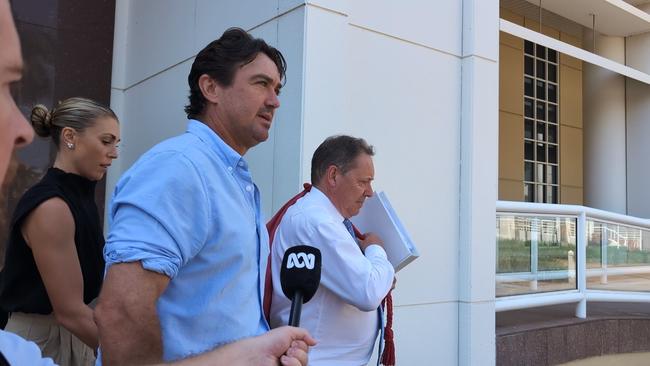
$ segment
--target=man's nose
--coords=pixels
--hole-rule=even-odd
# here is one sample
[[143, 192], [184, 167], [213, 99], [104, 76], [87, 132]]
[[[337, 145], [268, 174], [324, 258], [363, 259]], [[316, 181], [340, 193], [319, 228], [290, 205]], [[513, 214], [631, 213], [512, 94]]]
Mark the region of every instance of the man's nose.
[[368, 185], [365, 193], [367, 197], [370, 197], [374, 195], [374, 191], [372, 187], [371, 183], [368, 183]]
[[276, 109], [280, 107], [280, 102], [277, 93], [274, 91], [272, 91], [267, 99], [266, 105], [269, 107]]
[[14, 144], [16, 148], [19, 148], [27, 145], [31, 143], [34, 137], [34, 130], [29, 124], [20, 111], [16, 108], [15, 116], [13, 119], [13, 125], [11, 128], [15, 131], [15, 135]]

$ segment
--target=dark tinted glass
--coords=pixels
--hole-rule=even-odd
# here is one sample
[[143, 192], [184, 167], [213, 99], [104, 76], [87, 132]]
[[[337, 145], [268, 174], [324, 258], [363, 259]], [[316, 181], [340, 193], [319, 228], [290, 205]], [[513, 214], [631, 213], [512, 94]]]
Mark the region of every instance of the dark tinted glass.
[[525, 119], [525, 138], [532, 139], [534, 138], [534, 124], [533, 120], [527, 119]]
[[534, 74], [534, 61], [532, 57], [525, 56], [525, 74], [533, 76]]
[[546, 63], [540, 60], [537, 60], [536, 63], [536, 75], [537, 77], [542, 79], [546, 78], [546, 68], [545, 70]]
[[526, 77], [524, 78], [525, 94], [527, 96], [534, 97], [534, 93], [533, 82], [532, 78], [528, 77]]
[[534, 43], [526, 40], [524, 43], [525, 53], [527, 54], [534, 55]]

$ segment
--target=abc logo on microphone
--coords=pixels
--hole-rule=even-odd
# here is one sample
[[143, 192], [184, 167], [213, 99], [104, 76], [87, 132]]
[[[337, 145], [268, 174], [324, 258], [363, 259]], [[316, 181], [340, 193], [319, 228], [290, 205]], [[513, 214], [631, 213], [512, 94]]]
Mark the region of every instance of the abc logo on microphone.
[[292, 300], [296, 292], [300, 292], [304, 302], [309, 301], [316, 291], [320, 283], [321, 265], [321, 253], [319, 249], [308, 245], [297, 245], [287, 249], [284, 255], [282, 265], [280, 272], [280, 278], [283, 292], [288, 299]]
[[320, 284], [321, 266], [321, 254], [320, 250], [314, 247], [306, 245], [298, 245], [288, 248], [285, 252], [280, 270], [280, 280], [283, 292], [288, 299], [292, 301], [289, 319], [289, 325], [295, 326], [299, 326], [301, 310], [302, 304], [308, 302], [315, 294]]
[[290, 252], [287, 258], [287, 262], [286, 267], [287, 269], [291, 269], [295, 267], [298, 268], [305, 268], [311, 270], [315, 267], [316, 256], [312, 253], [298, 252], [299, 253], [294, 252]]

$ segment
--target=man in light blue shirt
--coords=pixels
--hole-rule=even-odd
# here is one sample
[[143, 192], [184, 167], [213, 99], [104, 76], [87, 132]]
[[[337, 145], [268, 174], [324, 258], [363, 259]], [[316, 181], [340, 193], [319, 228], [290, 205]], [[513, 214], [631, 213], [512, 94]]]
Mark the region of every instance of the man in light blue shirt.
[[279, 106], [278, 96], [286, 65], [281, 53], [259, 39], [254, 39], [241, 29], [230, 29], [196, 55], [188, 80], [190, 89], [189, 104], [186, 108], [189, 120], [186, 133], [162, 142], [143, 155], [121, 178], [116, 187], [110, 206], [110, 230], [104, 251], [107, 270], [95, 315], [98, 325], [104, 364], [141, 364], [182, 359], [243, 338], [262, 334], [269, 329], [262, 312], [263, 285], [268, 253], [268, 235], [261, 216], [259, 191], [253, 182], [246, 162], [242, 157], [248, 149], [267, 139], [274, 113]]
[[[304, 330], [290, 327], [284, 327], [266, 333], [260, 336], [245, 339], [173, 364], [179, 366], [189, 366], [223, 364], [235, 366], [245, 365], [274, 366], [279, 363], [285, 366], [305, 366], [307, 362], [307, 345], [313, 346], [315, 342]], [[28, 144], [32, 141], [34, 133], [17, 107], [8, 87], [19, 80], [22, 74], [22, 59], [20, 53], [20, 45], [9, 6], [8, 0], [0, 0], [0, 44], [4, 45], [4, 51], [0, 56], [0, 112], [0, 129], [4, 132], [0, 136], [0, 184], [2, 183], [7, 169], [9, 160], [14, 149]], [[0, 330], [0, 364], [19, 365], [48, 366], [54, 365], [51, 358], [42, 358], [41, 352], [37, 345], [9, 332]], [[133, 334], [124, 333], [125, 338], [132, 337]]]

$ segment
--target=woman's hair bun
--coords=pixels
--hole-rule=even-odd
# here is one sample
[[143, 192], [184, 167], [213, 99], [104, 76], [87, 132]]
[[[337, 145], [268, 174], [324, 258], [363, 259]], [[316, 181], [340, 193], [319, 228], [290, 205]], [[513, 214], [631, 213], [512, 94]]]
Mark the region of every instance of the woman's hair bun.
[[37, 135], [44, 137], [48, 137], [51, 135], [52, 123], [52, 117], [51, 113], [45, 105], [38, 104], [33, 107], [30, 118], [32, 124]]

